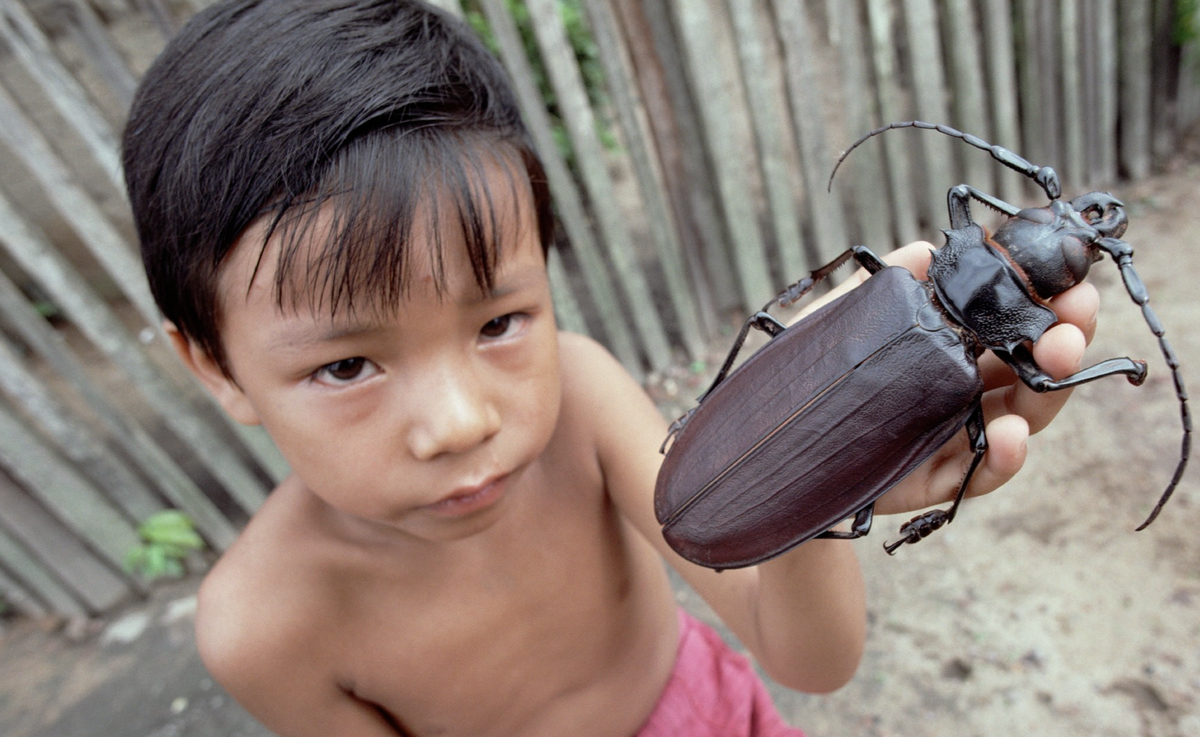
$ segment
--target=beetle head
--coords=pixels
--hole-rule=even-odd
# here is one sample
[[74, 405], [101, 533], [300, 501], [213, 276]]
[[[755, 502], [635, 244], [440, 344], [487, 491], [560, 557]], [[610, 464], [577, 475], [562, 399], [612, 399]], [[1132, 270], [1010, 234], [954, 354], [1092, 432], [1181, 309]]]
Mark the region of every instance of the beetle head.
[[1056, 199], [1046, 207], [1021, 210], [993, 235], [993, 241], [1007, 252], [1012, 262], [1022, 270], [1033, 292], [1041, 299], [1048, 299], [1083, 281], [1092, 263], [1100, 259], [1101, 253], [1094, 243], [1101, 237], [1123, 232], [1127, 221], [1119, 201], [1104, 193], [1089, 193], [1068, 203]]

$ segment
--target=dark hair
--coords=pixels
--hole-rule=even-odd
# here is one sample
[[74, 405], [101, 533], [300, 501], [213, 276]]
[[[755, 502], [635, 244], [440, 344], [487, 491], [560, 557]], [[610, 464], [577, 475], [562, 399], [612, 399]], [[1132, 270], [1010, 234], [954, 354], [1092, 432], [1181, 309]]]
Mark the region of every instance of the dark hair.
[[[220, 339], [219, 266], [247, 227], [261, 218], [271, 217], [268, 234], [284, 233], [275, 291], [282, 305], [291, 269], [318, 208], [332, 203], [335, 225], [310, 264], [304, 288], [330, 311], [353, 306], [356, 293], [366, 292], [371, 303], [396, 305], [406, 286], [406, 242], [418, 203], [431, 202], [430, 211], [457, 210], [478, 284], [489, 290], [498, 247], [492, 237], [495, 214], [481, 173], [489, 162], [501, 162], [515, 187], [518, 172], [528, 179], [544, 250], [552, 240], [552, 215], [544, 172], [533, 150], [502, 67], [464, 22], [414, 0], [229, 0], [201, 12], [170, 42], [141, 83], [123, 136], [125, 176], [150, 287], [163, 314], [230, 374]], [[435, 275], [440, 259], [440, 243], [434, 245]]]

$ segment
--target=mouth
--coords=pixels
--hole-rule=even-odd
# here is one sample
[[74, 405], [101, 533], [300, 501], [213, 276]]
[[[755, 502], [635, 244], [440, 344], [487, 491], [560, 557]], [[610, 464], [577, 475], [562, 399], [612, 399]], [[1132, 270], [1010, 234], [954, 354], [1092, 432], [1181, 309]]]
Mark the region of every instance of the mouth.
[[439, 501], [426, 505], [424, 509], [438, 516], [451, 518], [465, 516], [486, 509], [500, 500], [504, 493], [508, 474], [493, 477], [480, 484], [457, 489]]

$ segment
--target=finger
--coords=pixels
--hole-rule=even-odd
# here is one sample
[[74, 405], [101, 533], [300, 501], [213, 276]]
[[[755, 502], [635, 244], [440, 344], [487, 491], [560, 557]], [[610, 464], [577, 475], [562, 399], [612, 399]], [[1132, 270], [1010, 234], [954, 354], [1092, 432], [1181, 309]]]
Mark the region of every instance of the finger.
[[886, 254], [882, 259], [890, 265], [905, 267], [919, 279], [926, 279], [928, 266], [935, 247], [927, 241], [916, 241]]
[[1090, 344], [1095, 332], [1100, 301], [1099, 294], [1095, 287], [1088, 283], [1081, 283], [1052, 299], [1050, 303], [1058, 317], [1060, 322], [1074, 325], [1082, 330], [1086, 343]]
[[[1051, 305], [1060, 319], [1058, 325], [1072, 325], [1080, 329], [1084, 339], [1084, 344], [1090, 344], [1096, 329], [1099, 304], [1099, 292], [1091, 285], [1084, 282], [1053, 298]], [[1009, 367], [989, 352], [980, 357], [979, 364], [985, 387], [992, 388], [1008, 384], [1015, 380], [1015, 376]], [[1073, 367], [1060, 375], [1047, 366], [1043, 365], [1051, 375], [1060, 378], [1078, 369]], [[1044, 338], [1034, 347], [1035, 357], [1039, 352], [1039, 346]]]
[[1022, 416], [1010, 414], [998, 417], [985, 425], [988, 448], [967, 489], [967, 496], [974, 497], [992, 492], [1013, 478], [1022, 467], [1027, 457], [1027, 441], [1030, 434], [1030, 427]]
[[[950, 502], [955, 498], [973, 460], [973, 451], [964, 429], [893, 489], [876, 501], [875, 512], [880, 515], [905, 513]], [[988, 447], [968, 486], [967, 496], [974, 497], [994, 491], [1013, 477], [1023, 465], [1026, 457], [1026, 441], [1029, 435], [1028, 426], [1020, 416], [1004, 415], [986, 424], [985, 431]]]
[[[1028, 423], [1030, 434], [1039, 432], [1055, 417], [1070, 396], [1071, 390], [1062, 390], [1040, 393], [1034, 391], [1022, 382], [1018, 381], [1005, 387], [988, 392], [984, 396], [984, 415], [995, 418], [1007, 414], [1016, 414]], [[1080, 329], [1070, 324], [1059, 324], [1047, 331], [1034, 347], [1033, 352], [1035, 362], [1054, 379], [1061, 379], [1079, 370], [1086, 345], [1086, 339]]]

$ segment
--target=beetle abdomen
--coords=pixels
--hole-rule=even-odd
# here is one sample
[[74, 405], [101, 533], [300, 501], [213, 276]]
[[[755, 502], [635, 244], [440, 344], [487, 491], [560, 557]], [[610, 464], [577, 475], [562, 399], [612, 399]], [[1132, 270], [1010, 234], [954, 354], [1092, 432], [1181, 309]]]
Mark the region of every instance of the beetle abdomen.
[[[886, 268], [865, 284], [785, 331], [736, 370], [708, 396], [673, 443], [660, 473], [656, 490], [656, 510], [668, 542], [684, 557], [711, 568], [747, 566], [778, 554], [826, 530], [865, 507], [910, 472], [963, 426], [983, 387], [975, 363], [956, 333], [940, 322], [930, 325], [926, 287], [902, 269]], [[758, 364], [788, 367], [767, 377], [755, 368]]]

